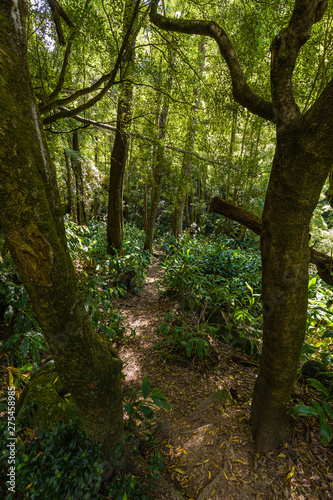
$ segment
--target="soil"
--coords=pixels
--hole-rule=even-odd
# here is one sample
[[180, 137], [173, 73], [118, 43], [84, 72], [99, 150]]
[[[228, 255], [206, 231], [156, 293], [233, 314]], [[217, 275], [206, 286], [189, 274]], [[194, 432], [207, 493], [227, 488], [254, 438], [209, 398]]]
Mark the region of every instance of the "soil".
[[[123, 316], [125, 325], [135, 329], [135, 338], [128, 337], [117, 350], [123, 360], [125, 377], [124, 388], [125, 399], [133, 388], [140, 388], [143, 376], [147, 376], [152, 387], [158, 387], [167, 397], [172, 407], [171, 411], [158, 410], [154, 419], [148, 426], [147, 432], [154, 434], [165, 460], [164, 479], [152, 498], [158, 500], [183, 498], [201, 500], [299, 499], [333, 499], [333, 445], [325, 446], [321, 443], [318, 421], [314, 418], [292, 417], [294, 431], [292, 439], [273, 452], [261, 457], [255, 454], [249, 425], [251, 400], [258, 367], [256, 361], [223, 342], [211, 341], [211, 355], [208, 362], [189, 361], [186, 357], [164, 356], [154, 348], [161, 339], [157, 334], [158, 325], [168, 311], [175, 308], [177, 304], [161, 292], [163, 274], [160, 267], [159, 252], [155, 251], [153, 262], [149, 270], [145, 286], [138, 294], [129, 294], [116, 302], [115, 306]], [[303, 383], [295, 383], [290, 405], [311, 401], [311, 390]]]

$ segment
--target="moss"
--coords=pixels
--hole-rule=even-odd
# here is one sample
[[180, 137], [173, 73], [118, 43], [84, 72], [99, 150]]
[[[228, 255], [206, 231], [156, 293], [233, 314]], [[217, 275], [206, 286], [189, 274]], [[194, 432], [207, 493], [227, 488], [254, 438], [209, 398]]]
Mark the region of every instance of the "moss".
[[49, 272], [52, 267], [53, 259], [52, 249], [46, 238], [39, 230], [34, 222], [31, 222], [24, 232], [14, 229], [11, 232], [9, 237], [20, 255], [19, 257], [27, 272], [31, 276], [31, 280], [42, 286], [51, 286], [51, 281], [49, 276]]
[[17, 417], [19, 423], [33, 429], [37, 436], [42, 434], [46, 431], [54, 431], [61, 421], [68, 422], [76, 413], [76, 408], [73, 399], [60, 379], [57, 371], [53, 362], [51, 362], [37, 372], [33, 379], [26, 388], [20, 399], [23, 398], [23, 402], [20, 401], [20, 408]]

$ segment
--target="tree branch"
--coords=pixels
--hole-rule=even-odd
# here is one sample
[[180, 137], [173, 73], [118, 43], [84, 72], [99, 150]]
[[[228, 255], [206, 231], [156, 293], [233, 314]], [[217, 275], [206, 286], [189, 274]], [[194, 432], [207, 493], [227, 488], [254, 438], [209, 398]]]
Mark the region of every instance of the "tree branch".
[[236, 52], [226, 32], [214, 21], [174, 19], [168, 18], [157, 13], [158, 0], [152, 0], [151, 6], [150, 17], [151, 22], [163, 30], [187, 34], [196, 34], [213, 38], [217, 42], [221, 54], [228, 66], [232, 82], [233, 96], [236, 101], [251, 112], [274, 123], [275, 119], [272, 104], [259, 96], [253, 92], [245, 80]]
[[[174, 146], [166, 144], [163, 146], [167, 149], [178, 152], [184, 154], [190, 154], [195, 157], [206, 162], [223, 166], [239, 172], [241, 171], [241, 169], [227, 164], [229, 160], [226, 158], [224, 162], [211, 158], [203, 156], [198, 153]], [[117, 128], [114, 126], [108, 124], [83, 117], [79, 115], [74, 115], [70, 117], [76, 120], [89, 126], [93, 126], [97, 128], [108, 130], [111, 132], [116, 132]], [[156, 142], [156, 139], [145, 136], [137, 132], [129, 131], [130, 135], [152, 143]], [[72, 111], [67, 108], [60, 106], [59, 109], [63, 112], [67, 113]], [[50, 129], [45, 130], [49, 132], [54, 133], [54, 131]]]
[[284, 29], [276, 36], [271, 45], [271, 84], [272, 98], [277, 125], [278, 124], [288, 123], [299, 116], [300, 112], [294, 98], [292, 83], [292, 77], [300, 49], [306, 43], [310, 37], [313, 24], [321, 20], [327, 8], [327, 0], [296, 0], [293, 12], [288, 27]]
[[55, 25], [58, 37], [59, 43], [61, 46], [65, 46], [65, 41], [62, 27], [60, 18], [61, 16], [70, 28], [74, 28], [75, 26], [63, 8], [58, 4], [57, 0], [47, 0], [48, 3], [51, 9], [52, 15]]
[[[81, 18], [79, 22], [75, 27], [69, 37], [66, 48], [63, 61], [61, 72], [59, 77], [58, 82], [55, 88], [48, 98], [48, 103], [50, 103], [56, 99], [60, 92], [63, 86], [66, 72], [68, 66], [70, 54], [73, 42], [75, 38], [84, 19], [85, 10], [90, 4], [91, 0], [86, 0]], [[51, 111], [50, 108], [47, 112]]]
[[[108, 82], [98, 94], [83, 104], [72, 110], [58, 112], [43, 119], [43, 124], [46, 125], [53, 123], [62, 118], [72, 117], [77, 114], [88, 109], [102, 99], [106, 93], [115, 83], [115, 79], [123, 57], [126, 52], [129, 48], [128, 46], [140, 2], [140, 0], [137, 0], [129, 26], [124, 38], [120, 49], [113, 69], [109, 75], [109, 79]], [[98, 88], [102, 79], [107, 78], [104, 76], [89, 89]], [[59, 103], [64, 104], [64, 99], [55, 101], [50, 105], [56, 108], [55, 103]], [[82, 89], [74, 94], [76, 95], [80, 94], [86, 89]], [[40, 113], [46, 113], [45, 108], [40, 110]], [[65, 103], [69, 103], [67, 99]]]
[[[262, 227], [262, 220], [261, 218], [242, 208], [234, 205], [218, 197], [214, 197], [211, 201], [209, 210], [232, 219], [242, 224], [256, 234], [260, 236]], [[333, 258], [310, 247], [310, 262], [316, 266], [318, 275], [320, 276], [323, 281], [332, 286], [333, 286], [333, 277], [331, 273], [333, 269]]]

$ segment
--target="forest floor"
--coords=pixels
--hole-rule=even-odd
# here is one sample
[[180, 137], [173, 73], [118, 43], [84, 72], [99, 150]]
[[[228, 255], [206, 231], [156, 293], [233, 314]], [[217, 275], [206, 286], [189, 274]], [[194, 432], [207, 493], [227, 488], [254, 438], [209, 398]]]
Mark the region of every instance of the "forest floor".
[[[154, 435], [165, 461], [163, 472], [164, 482], [172, 486], [168, 491], [162, 487], [155, 492], [153, 498], [157, 500], [184, 498], [200, 500], [295, 499], [333, 499], [333, 445], [323, 446], [320, 440], [319, 425], [315, 419], [301, 418], [294, 419], [294, 432], [291, 441], [268, 455], [260, 457], [255, 454], [249, 424], [251, 399], [257, 371], [257, 362], [223, 342], [212, 342], [210, 361], [200, 363], [177, 357], [164, 357], [153, 348], [161, 339], [157, 334], [158, 325], [169, 310], [176, 308], [177, 304], [160, 291], [163, 284], [163, 273], [160, 267], [159, 251], [155, 250], [153, 262], [149, 269], [145, 287], [137, 294], [130, 294], [115, 302], [115, 306], [124, 318], [124, 325], [135, 329], [135, 338], [127, 338], [117, 351], [124, 362], [125, 381], [124, 386], [125, 399], [133, 388], [140, 389], [143, 376], [148, 376], [151, 387], [158, 387], [167, 397], [172, 407], [171, 411], [158, 410], [153, 422], [148, 425], [147, 431]], [[305, 385], [300, 388], [295, 385], [291, 404], [306, 402], [308, 389]], [[231, 395], [230, 401], [223, 397], [227, 394]]]

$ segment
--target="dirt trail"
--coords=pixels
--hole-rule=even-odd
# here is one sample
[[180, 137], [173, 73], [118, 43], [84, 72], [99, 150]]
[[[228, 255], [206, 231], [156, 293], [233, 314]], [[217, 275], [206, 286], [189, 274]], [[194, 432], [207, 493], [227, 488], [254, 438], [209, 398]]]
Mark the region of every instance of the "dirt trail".
[[300, 499], [333, 499], [331, 489], [332, 479], [333, 448], [322, 447], [319, 439], [317, 423], [313, 420], [311, 429], [306, 419], [300, 420], [292, 442], [265, 457], [256, 457], [254, 453], [249, 424], [251, 398], [257, 370], [242, 353], [236, 353], [225, 343], [212, 343], [212, 349], [216, 353], [214, 366], [189, 364], [184, 367], [171, 358], [167, 361], [153, 348], [158, 341], [157, 328], [167, 311], [175, 307], [175, 303], [162, 298], [155, 285], [162, 279], [162, 272], [159, 267], [159, 255], [155, 254], [144, 288], [138, 295], [128, 295], [117, 302], [115, 306], [123, 316], [125, 325], [135, 329], [136, 338], [126, 340], [118, 351], [125, 364], [124, 372], [126, 377], [124, 388], [125, 393], [134, 387], [140, 388], [143, 375], [148, 377], [152, 387], [159, 387], [167, 397], [172, 407], [170, 412], [156, 411], [156, 423], [151, 430], [158, 439], [159, 447], [165, 458], [165, 478], [182, 496], [176, 493], [167, 494], [162, 490], [155, 495], [156, 500], [183, 498], [201, 500]]

